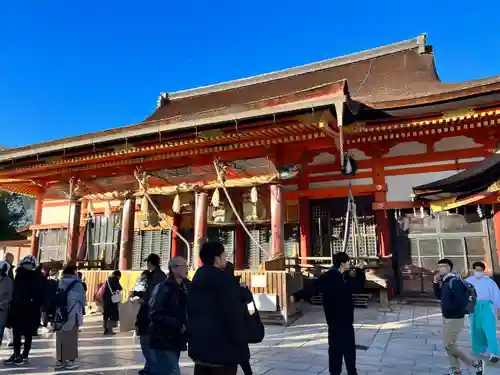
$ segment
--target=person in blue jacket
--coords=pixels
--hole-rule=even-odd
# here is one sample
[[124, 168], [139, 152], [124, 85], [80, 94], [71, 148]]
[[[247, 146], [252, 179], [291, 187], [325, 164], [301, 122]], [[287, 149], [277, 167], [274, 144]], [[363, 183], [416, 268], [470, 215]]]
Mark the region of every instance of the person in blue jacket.
[[314, 281], [310, 286], [299, 291], [291, 296], [292, 303], [301, 300], [308, 299], [315, 295], [321, 293], [323, 297], [323, 306], [328, 327], [329, 361], [329, 370], [331, 375], [340, 375], [342, 371], [342, 361], [344, 359], [348, 375], [357, 375], [356, 362], [355, 332], [353, 327], [354, 311], [353, 294], [363, 289], [366, 277], [363, 271], [359, 267], [351, 270], [350, 257], [344, 252], [340, 252], [333, 255], [333, 267]]

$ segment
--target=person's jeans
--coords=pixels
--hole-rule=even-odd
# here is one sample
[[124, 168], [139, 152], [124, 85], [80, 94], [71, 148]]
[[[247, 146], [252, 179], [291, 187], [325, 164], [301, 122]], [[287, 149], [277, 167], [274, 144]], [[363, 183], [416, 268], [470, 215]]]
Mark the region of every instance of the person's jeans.
[[149, 335], [142, 335], [140, 336], [139, 336], [142, 353], [145, 360], [145, 364], [143, 369], [139, 371], [139, 375], [146, 375], [150, 374], [150, 361], [151, 363], [150, 354], [149, 338]]
[[149, 349], [150, 357], [150, 375], [181, 375], [180, 370], [179, 361], [180, 353], [169, 351], [158, 350], [154, 349]]
[[344, 360], [347, 372], [348, 375], [357, 375], [356, 364], [356, 359], [355, 336], [354, 328], [351, 324], [339, 325], [338, 322], [335, 326], [329, 327], [328, 334], [328, 341], [329, 349], [328, 347], [329, 361], [329, 370], [331, 375], [340, 375], [342, 372], [342, 360]]

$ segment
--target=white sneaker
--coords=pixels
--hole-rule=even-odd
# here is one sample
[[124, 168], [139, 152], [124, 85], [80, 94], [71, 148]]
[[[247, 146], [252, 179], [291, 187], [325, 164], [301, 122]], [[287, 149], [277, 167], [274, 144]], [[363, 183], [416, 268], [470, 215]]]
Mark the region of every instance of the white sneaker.
[[65, 369], [69, 370], [73, 370], [78, 368], [80, 366], [74, 361], [65, 361], [65, 366], [64, 364]]
[[55, 370], [61, 369], [65, 367], [65, 363], [62, 361], [57, 361], [55, 366], [54, 367]]
[[491, 363], [495, 363], [499, 362], [500, 358], [492, 354], [491, 356], [490, 354], [489, 360]]

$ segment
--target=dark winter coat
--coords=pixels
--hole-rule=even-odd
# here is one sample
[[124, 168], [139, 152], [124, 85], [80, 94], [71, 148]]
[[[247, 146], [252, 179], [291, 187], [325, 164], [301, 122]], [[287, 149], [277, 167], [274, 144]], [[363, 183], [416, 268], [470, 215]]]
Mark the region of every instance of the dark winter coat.
[[138, 313], [136, 321], [136, 332], [138, 336], [148, 335], [148, 332], [150, 323], [149, 314], [149, 299], [155, 287], [159, 284], [165, 281], [166, 277], [165, 273], [159, 268], [156, 268], [147, 278], [147, 287], [145, 292], [135, 293], [133, 295], [141, 298], [144, 302], [141, 306]]
[[34, 336], [37, 332], [40, 322], [40, 314], [41, 308], [44, 302], [44, 295], [43, 284], [40, 286], [40, 275], [35, 271], [29, 271], [21, 267], [17, 269], [16, 275], [14, 281], [14, 290], [9, 312], [8, 326], [16, 330], [20, 331], [22, 335]]
[[111, 287], [111, 291], [107, 284], [105, 286], [103, 296], [103, 320], [107, 322], [109, 320], [119, 322], [119, 307], [117, 303], [113, 303], [111, 298], [112, 294], [118, 291], [122, 291], [122, 287], [119, 280], [116, 276], [111, 276], [108, 278], [109, 286]]
[[462, 280], [457, 275], [449, 274], [441, 282], [433, 284], [434, 291], [436, 296], [441, 302], [441, 308], [443, 317], [449, 319], [462, 319], [465, 315], [464, 307], [467, 305], [468, 299], [467, 290]]
[[200, 362], [218, 365], [236, 365], [248, 361], [250, 356], [245, 324], [247, 311], [242, 302], [240, 289], [231, 274], [226, 271], [211, 266], [205, 265], [197, 270], [190, 285], [188, 292], [188, 322], [189, 326], [188, 343], [188, 353], [192, 360]]
[[187, 340], [187, 317], [186, 313], [188, 280], [180, 285], [172, 277], [168, 277], [167, 279], [157, 285], [151, 295], [149, 301], [149, 313], [150, 323], [148, 332], [149, 336], [149, 344], [151, 348], [156, 350], [171, 351], [178, 353], [186, 350]]
[[354, 318], [354, 311], [353, 294], [362, 291], [366, 278], [365, 274], [361, 269], [357, 268], [355, 277], [351, 277], [348, 273], [342, 273], [335, 269], [331, 269], [312, 282], [310, 286], [299, 291], [293, 294], [296, 300], [307, 299], [318, 294], [322, 294], [323, 302], [323, 306], [327, 323], [330, 329], [337, 327], [341, 328], [346, 325], [352, 325]]
[[54, 278], [48, 278], [45, 285], [45, 299], [43, 309], [47, 316], [49, 321], [52, 321], [54, 316], [55, 310], [55, 300], [59, 283], [58, 279]]

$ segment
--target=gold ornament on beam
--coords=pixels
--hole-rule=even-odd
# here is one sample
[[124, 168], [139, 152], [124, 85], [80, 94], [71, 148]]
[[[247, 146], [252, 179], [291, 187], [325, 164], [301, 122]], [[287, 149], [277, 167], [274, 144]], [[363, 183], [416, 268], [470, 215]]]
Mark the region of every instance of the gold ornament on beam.
[[219, 190], [217, 187], [214, 191], [213, 196], [212, 194], [211, 204], [213, 207], [218, 208], [220, 205], [220, 195]]
[[258, 190], [256, 186], [253, 186], [251, 190], [250, 199], [252, 203], [256, 204], [258, 201]]
[[179, 194], [176, 194], [173, 201], [172, 209], [174, 213], [179, 214], [181, 210], [181, 203]]

